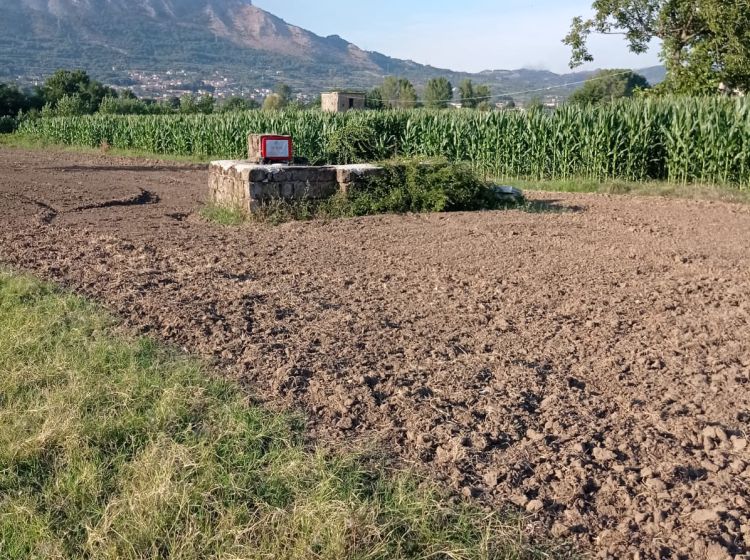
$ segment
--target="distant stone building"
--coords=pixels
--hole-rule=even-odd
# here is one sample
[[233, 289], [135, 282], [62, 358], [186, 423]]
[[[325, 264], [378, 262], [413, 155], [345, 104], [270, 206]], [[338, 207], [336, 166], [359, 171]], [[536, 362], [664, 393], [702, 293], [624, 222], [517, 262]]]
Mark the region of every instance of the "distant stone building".
[[365, 108], [365, 93], [361, 92], [342, 91], [338, 92], [327, 92], [321, 94], [321, 104], [322, 110], [328, 112], [341, 113], [356, 109], [360, 110]]

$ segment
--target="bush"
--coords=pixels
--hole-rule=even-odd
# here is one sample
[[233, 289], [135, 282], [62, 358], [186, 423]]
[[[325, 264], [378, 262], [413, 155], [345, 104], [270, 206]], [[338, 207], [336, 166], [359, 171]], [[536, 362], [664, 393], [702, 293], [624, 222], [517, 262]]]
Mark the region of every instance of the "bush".
[[378, 213], [433, 212], [491, 209], [499, 207], [498, 201], [487, 184], [483, 181], [466, 164], [455, 164], [444, 161], [431, 161], [408, 160], [399, 162], [384, 164], [383, 174], [369, 179], [348, 195], [353, 215], [361, 215]]
[[15, 131], [17, 127], [17, 122], [15, 118], [10, 116], [0, 116], [0, 134], [6, 134], [11, 133]]
[[121, 115], [129, 115], [134, 114], [141, 115], [145, 115], [151, 112], [148, 105], [139, 99], [123, 98], [105, 97], [99, 107], [98, 111], [100, 114]]
[[326, 146], [326, 161], [335, 164], [349, 164], [381, 160], [390, 156], [393, 152], [393, 147], [381, 141], [381, 135], [378, 129], [367, 123], [352, 121], [346, 121], [344, 126], [333, 131], [328, 138]]

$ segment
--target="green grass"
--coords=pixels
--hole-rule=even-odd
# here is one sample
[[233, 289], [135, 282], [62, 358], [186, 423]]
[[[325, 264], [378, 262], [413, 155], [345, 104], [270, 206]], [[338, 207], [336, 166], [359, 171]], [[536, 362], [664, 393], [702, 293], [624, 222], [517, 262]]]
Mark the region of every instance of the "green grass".
[[248, 214], [240, 208], [216, 205], [217, 204], [207, 204], [200, 209], [200, 215], [205, 219], [211, 222], [224, 226], [237, 226], [247, 222]]
[[158, 153], [136, 149], [126, 149], [111, 147], [104, 149], [58, 143], [40, 136], [18, 133], [11, 134], [0, 134], [0, 147], [34, 150], [41, 149], [45, 150], [52, 149], [63, 152], [86, 154], [105, 154], [111, 156], [137, 158], [186, 163], [206, 164], [213, 159], [222, 159], [220, 158], [210, 158], [191, 155], [179, 155], [164, 153]]
[[126, 337], [109, 316], [88, 302], [24, 276], [0, 272], [0, 559], [36, 558], [305, 559], [448, 559], [547, 558], [558, 553], [533, 548], [522, 538], [522, 521], [511, 516], [485, 513], [468, 504], [447, 500], [443, 492], [413, 474], [398, 472], [373, 457], [310, 450], [303, 446], [301, 420], [251, 406], [236, 387], [213, 376], [200, 361], [164, 348], [147, 339]]
[[583, 179], [551, 180], [538, 181], [510, 179], [497, 181], [500, 183], [514, 186], [526, 191], [611, 194], [645, 196], [657, 196], [686, 199], [719, 201], [741, 203], [750, 203], [750, 190], [729, 189], [721, 186], [696, 184], [681, 185], [660, 181], [632, 182], [624, 181], [602, 181]]

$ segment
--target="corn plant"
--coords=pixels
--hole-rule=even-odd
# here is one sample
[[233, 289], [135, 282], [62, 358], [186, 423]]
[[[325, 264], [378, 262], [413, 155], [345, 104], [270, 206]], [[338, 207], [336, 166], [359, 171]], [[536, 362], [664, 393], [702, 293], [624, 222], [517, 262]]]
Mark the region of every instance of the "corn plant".
[[257, 111], [211, 115], [173, 115], [139, 116], [100, 115], [29, 120], [22, 123], [19, 131], [64, 144], [96, 147], [105, 142], [113, 147], [165, 154], [228, 158], [244, 158], [247, 134], [267, 132], [293, 135], [297, 154], [319, 164], [331, 158], [328, 141], [346, 127], [373, 130], [374, 154], [438, 157], [470, 163], [476, 171], [491, 177], [528, 179], [663, 180], [679, 183], [697, 182], [750, 188], [750, 101], [740, 99], [667, 97], [627, 100], [601, 107], [566, 106], [552, 112], [402, 110], [353, 112], [341, 115], [310, 111], [265, 112]]

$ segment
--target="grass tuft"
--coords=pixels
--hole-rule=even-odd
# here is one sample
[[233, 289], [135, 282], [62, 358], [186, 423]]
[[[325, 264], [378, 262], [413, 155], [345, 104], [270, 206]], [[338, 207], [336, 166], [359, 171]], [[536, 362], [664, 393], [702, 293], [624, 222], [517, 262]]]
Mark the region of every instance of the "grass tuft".
[[204, 219], [217, 224], [227, 226], [237, 226], [247, 221], [249, 215], [244, 210], [238, 207], [230, 207], [211, 204], [207, 204], [200, 209], [200, 214]]
[[485, 559], [550, 557], [524, 541], [520, 519], [482, 512], [469, 504], [449, 502], [443, 493], [411, 474], [392, 471], [380, 461], [352, 454], [340, 455], [305, 449], [298, 419], [250, 406], [236, 386], [212, 377], [201, 362], [161, 347], [148, 340], [115, 336], [113, 319], [83, 299], [60, 292], [27, 277], [0, 272], [0, 456], [0, 558], [343, 559]]

